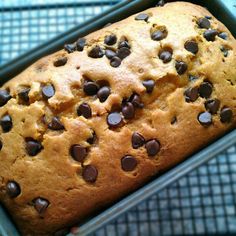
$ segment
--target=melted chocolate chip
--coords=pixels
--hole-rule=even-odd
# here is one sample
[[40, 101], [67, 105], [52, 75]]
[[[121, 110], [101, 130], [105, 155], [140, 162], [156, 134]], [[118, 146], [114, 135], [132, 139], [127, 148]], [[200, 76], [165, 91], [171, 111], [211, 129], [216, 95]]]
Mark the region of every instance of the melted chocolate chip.
[[110, 60], [110, 65], [115, 68], [119, 67], [121, 64], [121, 59], [119, 57], [115, 56]]
[[3, 144], [1, 140], [0, 141], [0, 152], [2, 150]]
[[7, 195], [11, 198], [15, 198], [20, 195], [21, 191], [20, 185], [17, 182], [13, 181], [9, 181], [6, 186], [6, 191]]
[[140, 134], [138, 132], [134, 132], [132, 136], [132, 146], [135, 150], [136, 149], [144, 145], [145, 141], [144, 137]]
[[228, 53], [228, 49], [223, 46], [221, 46], [220, 49], [223, 53], [224, 57], [227, 57], [229, 52]]
[[149, 156], [153, 156], [157, 155], [160, 150], [160, 143], [156, 140], [155, 139], [147, 141], [145, 147]]
[[136, 158], [132, 157], [134, 156], [126, 155], [128, 156], [124, 156], [121, 160], [121, 166], [124, 171], [132, 171], [136, 168], [137, 164], [137, 162]]
[[187, 102], [193, 102], [197, 100], [198, 96], [198, 88], [196, 87], [192, 88], [188, 88], [187, 91], [186, 89], [184, 93], [186, 101]]
[[100, 88], [97, 93], [97, 97], [98, 97], [100, 102], [102, 103], [106, 101], [109, 96], [111, 92], [109, 87], [107, 86], [103, 86], [105, 87]]
[[94, 131], [91, 137], [87, 139], [87, 142], [90, 144], [94, 144], [97, 138], [96, 134]]
[[212, 115], [208, 112], [203, 112], [198, 115], [198, 120], [200, 124], [204, 126], [208, 126], [212, 124]]
[[12, 119], [10, 115], [5, 115], [1, 118], [0, 123], [0, 124], [4, 133], [9, 132], [12, 128], [13, 124], [12, 126]]
[[62, 57], [58, 58], [55, 62], [54, 60], [54, 66], [57, 67], [64, 66], [67, 62], [68, 58], [67, 60], [67, 57]]
[[50, 85], [47, 85], [42, 88], [42, 92], [43, 98], [47, 100], [48, 99], [50, 99], [53, 95], [54, 97], [55, 91], [53, 85], [49, 84]]
[[104, 56], [104, 51], [101, 47], [97, 46], [96, 46], [90, 50], [88, 54], [89, 57], [94, 58], [100, 58]]
[[94, 183], [96, 181], [98, 174], [98, 172], [95, 166], [91, 165], [87, 165], [86, 167], [85, 165], [82, 171], [82, 176], [85, 181], [90, 183]]
[[186, 41], [184, 45], [185, 49], [190, 52], [194, 54], [196, 54], [198, 51], [199, 50], [197, 42], [196, 42], [193, 40], [188, 40], [190, 41]]
[[167, 63], [171, 61], [172, 57], [172, 53], [170, 51], [166, 50], [167, 51], [162, 51], [160, 52], [159, 57], [163, 62], [163, 63]]
[[99, 87], [95, 82], [89, 81], [85, 81], [84, 83], [83, 90], [87, 95], [92, 96], [97, 94]]
[[28, 103], [29, 101], [29, 96], [30, 88], [25, 88], [21, 90], [18, 94], [19, 99], [25, 103]]
[[130, 49], [130, 45], [129, 45], [128, 41], [124, 40], [120, 42], [119, 41], [118, 48], [119, 49], [125, 47]]
[[131, 54], [131, 52], [129, 48], [125, 47], [120, 47], [122, 48], [119, 48], [117, 52], [117, 56], [122, 60]]
[[178, 74], [181, 75], [185, 73], [188, 67], [186, 63], [182, 61], [176, 61], [175, 67], [176, 69]]
[[11, 96], [7, 90], [0, 90], [0, 107], [4, 106], [12, 97]]
[[153, 90], [155, 85], [155, 81], [153, 80], [144, 80], [146, 81], [142, 81], [144, 82], [142, 83], [145, 88], [146, 88], [146, 92], [148, 93], [152, 93]]
[[210, 21], [206, 18], [204, 17], [205, 18], [200, 18], [197, 23], [199, 24], [197, 25], [201, 28], [209, 29], [211, 25]]
[[116, 112], [112, 112], [114, 113], [110, 113], [107, 117], [107, 123], [110, 127], [114, 128], [119, 126], [121, 125], [123, 120], [122, 119], [122, 115], [121, 117], [120, 113]]
[[149, 18], [149, 15], [145, 13], [141, 13], [139, 14], [135, 17], [135, 21], [136, 20], [146, 21], [147, 22]]
[[216, 114], [219, 109], [220, 105], [220, 101], [217, 99], [209, 99], [211, 100], [207, 100], [205, 103], [205, 108], [212, 114]]
[[228, 36], [229, 35], [225, 32], [222, 32], [218, 34], [219, 37], [225, 40], [227, 40]]
[[144, 105], [141, 100], [140, 96], [137, 94], [133, 94], [130, 98], [130, 102], [135, 106], [133, 107], [142, 108], [144, 107]]
[[155, 31], [154, 31], [151, 35], [152, 40], [157, 41], [159, 41], [167, 37], [167, 31], [163, 30], [165, 31], [161, 30], [157, 30]]
[[200, 85], [199, 89], [199, 93], [201, 97], [205, 98], [209, 98], [211, 96], [213, 88], [212, 84], [208, 82], [204, 82]]
[[78, 161], [79, 162], [83, 162], [85, 158], [87, 155], [87, 149], [84, 147], [78, 144], [74, 144], [76, 145], [71, 146], [70, 151], [70, 153], [74, 160]]
[[233, 113], [231, 109], [226, 107], [225, 107], [221, 110], [220, 115], [220, 119], [222, 123], [227, 123], [231, 122], [233, 115]]
[[65, 43], [64, 48], [68, 53], [73, 53], [76, 49], [76, 45], [74, 44], [66, 44]]
[[116, 35], [112, 34], [107, 36], [106, 35], [104, 42], [105, 44], [109, 45], [113, 45], [117, 42], [117, 38]]
[[33, 200], [34, 206], [34, 207], [37, 211], [39, 214], [44, 214], [46, 211], [49, 205], [50, 204], [48, 200], [38, 197], [39, 198], [37, 198]]
[[78, 51], [83, 51], [84, 48], [86, 44], [86, 39], [84, 38], [79, 38], [76, 43], [76, 47]]
[[48, 128], [52, 130], [63, 130], [64, 128], [64, 127], [59, 118], [57, 117], [53, 117], [51, 121], [52, 122], [48, 124]]
[[27, 152], [29, 156], [35, 156], [41, 151], [43, 147], [42, 147], [41, 143], [35, 140], [30, 140], [26, 142], [26, 152]]
[[217, 30], [211, 29], [210, 30], [206, 30], [203, 35], [206, 40], [209, 41], [214, 41], [216, 36], [217, 36], [218, 32]]
[[83, 116], [87, 119], [92, 117], [92, 111], [90, 107], [87, 103], [82, 103], [82, 105], [81, 103], [77, 109], [77, 112], [78, 116]]
[[127, 102], [127, 103], [123, 105], [122, 109], [122, 113], [125, 119], [130, 119], [134, 118], [135, 114], [135, 110], [133, 104], [129, 102]]
[[165, 5], [165, 1], [163, 0], [159, 0], [157, 4], [156, 5], [157, 7], [161, 7]]
[[116, 52], [112, 51], [114, 50], [106, 49], [105, 54], [108, 59], [112, 59], [113, 57], [117, 56]]

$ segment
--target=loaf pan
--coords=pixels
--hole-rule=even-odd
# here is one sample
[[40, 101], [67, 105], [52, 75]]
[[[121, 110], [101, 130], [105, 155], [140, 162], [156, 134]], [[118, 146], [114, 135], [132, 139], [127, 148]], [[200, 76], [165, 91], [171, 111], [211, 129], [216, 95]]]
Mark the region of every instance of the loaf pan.
[[[156, 178], [144, 186], [97, 215], [92, 217], [77, 228], [74, 232], [78, 235], [87, 235], [95, 231], [136, 205], [153, 195], [199, 166], [207, 162], [212, 158], [232, 145], [236, 143], [236, 130], [233, 130], [195, 154], [190, 157], [182, 163]], [[84, 36], [91, 32], [101, 28], [108, 23], [115, 22], [127, 17], [132, 14], [146, 9], [153, 6], [157, 3], [157, 0], [125, 0], [111, 8], [107, 11], [83, 24], [79, 25], [47, 42], [36, 48], [17, 58], [0, 68], [0, 83], [2, 84], [10, 79], [22, 71], [39, 58], [54, 52], [62, 48], [65, 43], [76, 41], [77, 38]], [[210, 12], [227, 26], [235, 37], [236, 35], [236, 0], [208, 0], [202, 1], [196, 0], [191, 2], [196, 3], [206, 7]], [[16, 229], [10, 219], [4, 208], [0, 206], [0, 236], [19, 236]]]

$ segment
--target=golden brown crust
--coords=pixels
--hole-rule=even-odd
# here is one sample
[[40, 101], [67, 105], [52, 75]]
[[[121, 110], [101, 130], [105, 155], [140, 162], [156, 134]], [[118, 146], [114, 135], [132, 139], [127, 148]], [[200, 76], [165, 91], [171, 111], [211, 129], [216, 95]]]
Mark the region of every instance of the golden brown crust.
[[[135, 189], [160, 171], [166, 170], [218, 136], [235, 126], [236, 108], [236, 41], [227, 29], [212, 16], [211, 27], [219, 32], [227, 32], [229, 38], [225, 40], [217, 36], [214, 41], [207, 41], [203, 36], [205, 29], [198, 28], [197, 21], [202, 17], [211, 15], [206, 9], [186, 2], [167, 3], [164, 7], [148, 9], [144, 12], [150, 15], [148, 22], [136, 20], [134, 16], [86, 36], [87, 44], [82, 52], [75, 51], [69, 54], [63, 50], [39, 60], [18, 76], [4, 85], [2, 89], [9, 89], [12, 97], [0, 110], [0, 117], [8, 113], [12, 118], [13, 126], [10, 132], [1, 132], [2, 149], [0, 153], [0, 200], [9, 210], [23, 235], [52, 235], [56, 230], [75, 223], [83, 219], [99, 207], [109, 204]], [[112, 67], [109, 60], [105, 57], [94, 59], [87, 55], [96, 44], [104, 48], [104, 37], [114, 33], [119, 41], [125, 37], [131, 46], [131, 54], [122, 61], [120, 66], [116, 68]], [[207, 127], [200, 124], [197, 116], [206, 110], [204, 103], [206, 99], [199, 96], [195, 102], [186, 102], [184, 91], [190, 87], [200, 87], [204, 80], [210, 82], [214, 88], [210, 98], [220, 99], [220, 108], [217, 114], [212, 116], [213, 122]], [[106, 120], [110, 110], [119, 109], [124, 98], [129, 98], [134, 92], [140, 95], [145, 108], [135, 108], [135, 117], [129, 120], [124, 119], [122, 127], [110, 129]], [[102, 104], [96, 96], [88, 96], [83, 92], [84, 80], [89, 78], [94, 81], [105, 81], [111, 87], [111, 95]], [[135, 150], [132, 146], [131, 139], [133, 132], [139, 132], [147, 141], [154, 139], [159, 141], [161, 148], [157, 155], [149, 158], [145, 145]], [[79, 144], [87, 148], [88, 154], [82, 164], [71, 157], [70, 149], [73, 144]], [[26, 142], [25, 138], [30, 138], [42, 142], [43, 148], [36, 156], [29, 156], [25, 150]], [[94, 183], [87, 183], [82, 176], [83, 166], [94, 165], [99, 173]], [[59, 116], [65, 130], [50, 131], [42, 120], [44, 114], [49, 121], [54, 116]], [[6, 193], [6, 183], [13, 180], [20, 184], [21, 194], [15, 198], [10, 198]], [[121, 159], [127, 155], [131, 155], [137, 159], [137, 165], [133, 171], [123, 171], [121, 165]], [[83, 102], [88, 102], [92, 111], [92, 119], [77, 115], [76, 108]], [[39, 197], [48, 200], [50, 204], [42, 215], [35, 209], [33, 200]], [[41, 89], [46, 84], [53, 84], [56, 94], [48, 100], [43, 99]], [[29, 104], [20, 104], [17, 94], [25, 86], [30, 88], [29, 96], [30, 100]], [[230, 108], [233, 112], [232, 122], [222, 123], [220, 119], [220, 110], [225, 107]], [[167, 37], [160, 41], [151, 40], [151, 32], [164, 28], [168, 31]], [[159, 52], [166, 48], [173, 50], [172, 60], [165, 64], [158, 56]], [[187, 40], [195, 40], [198, 44], [199, 49], [196, 55], [186, 50], [184, 46]], [[176, 61], [184, 61], [188, 67], [187, 71], [180, 76], [177, 72], [175, 66]], [[141, 82], [148, 79], [155, 81], [155, 88], [149, 95]], [[54, 61], [62, 57], [67, 57], [67, 62], [64, 66], [54, 67]], [[94, 130], [98, 139], [92, 144], [86, 141], [92, 134]], [[189, 75], [198, 76], [197, 80], [190, 82]], [[221, 46], [227, 49], [228, 55], [224, 57]], [[172, 122], [176, 116], [176, 122]]]

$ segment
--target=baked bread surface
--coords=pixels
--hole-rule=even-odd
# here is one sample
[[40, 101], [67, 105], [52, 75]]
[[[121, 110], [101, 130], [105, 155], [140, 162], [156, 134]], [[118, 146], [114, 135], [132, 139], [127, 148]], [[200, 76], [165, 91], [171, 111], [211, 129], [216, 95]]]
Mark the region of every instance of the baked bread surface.
[[197, 150], [235, 126], [236, 120], [236, 41], [226, 27], [202, 7], [185, 2], [176, 2], [145, 10], [142, 15], [136, 14], [93, 33], [78, 41], [76, 45], [67, 45], [65, 49], [41, 59], [4, 85], [0, 91], [1, 144], [0, 159], [0, 200], [7, 208], [23, 235], [52, 235], [59, 230], [77, 223], [91, 215], [98, 209], [112, 203], [142, 185], [153, 176], [175, 165]]

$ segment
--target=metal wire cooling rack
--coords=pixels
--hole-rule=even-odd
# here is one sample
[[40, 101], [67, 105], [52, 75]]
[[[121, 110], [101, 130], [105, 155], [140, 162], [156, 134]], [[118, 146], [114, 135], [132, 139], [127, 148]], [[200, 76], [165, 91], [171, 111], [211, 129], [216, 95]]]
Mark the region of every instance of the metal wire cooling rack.
[[[139, 236], [151, 235], [236, 235], [236, 145], [234, 145], [203, 166], [195, 170], [159, 193], [132, 209], [128, 212], [92, 235], [97, 236], [110, 235], [108, 236], [141, 235]], [[122, 0], [83, 0], [79, 1], [73, 0], [10, 0], [6, 1], [0, 1], [0, 66], [26, 51], [31, 49], [45, 41], [66, 30], [104, 11]]]

